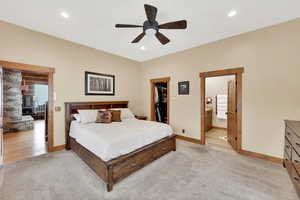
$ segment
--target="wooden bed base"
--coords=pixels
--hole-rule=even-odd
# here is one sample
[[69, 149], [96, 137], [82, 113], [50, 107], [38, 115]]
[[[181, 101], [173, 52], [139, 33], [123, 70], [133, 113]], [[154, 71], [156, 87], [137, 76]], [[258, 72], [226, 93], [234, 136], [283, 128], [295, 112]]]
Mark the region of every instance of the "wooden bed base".
[[114, 183], [115, 184], [136, 171], [142, 168], [171, 151], [176, 151], [176, 140], [175, 135], [170, 136], [162, 139], [138, 149], [130, 153], [121, 156], [106, 162], [96, 155], [84, 147], [80, 144], [73, 138], [69, 136], [69, 130], [70, 124], [73, 119], [72, 114], [76, 113], [78, 109], [89, 109], [110, 108], [123, 108], [128, 106], [128, 102], [77, 102], [75, 103], [66, 103], [66, 138], [67, 142], [66, 149], [68, 150], [72, 149], [99, 177], [107, 184], [107, 192], [112, 191]]

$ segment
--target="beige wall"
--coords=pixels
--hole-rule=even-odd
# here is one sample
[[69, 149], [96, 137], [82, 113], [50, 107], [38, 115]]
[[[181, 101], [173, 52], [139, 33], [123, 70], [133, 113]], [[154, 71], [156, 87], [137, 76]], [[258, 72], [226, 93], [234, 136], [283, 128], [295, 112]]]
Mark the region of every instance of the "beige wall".
[[[243, 119], [242, 148], [247, 150], [278, 157], [283, 157], [284, 127], [283, 119], [289, 119], [300, 120], [300, 36], [300, 20], [298, 19], [293, 21], [237, 36], [227, 39], [149, 61], [142, 64], [143, 76], [143, 99], [145, 114], [150, 115], [149, 98], [150, 100], [149, 79], [154, 78], [171, 76], [171, 89], [170, 122], [179, 135], [181, 129], [186, 129], [186, 136], [199, 139], [200, 135], [200, 88], [199, 73], [213, 70], [238, 67], [244, 66], [245, 70], [243, 77]], [[186, 96], [177, 96], [177, 81], [190, 80], [190, 95]]]
[[210, 97], [213, 99], [212, 104], [208, 105], [207, 104], [207, 108], [212, 108], [213, 110], [212, 119], [213, 117], [212, 124], [213, 126], [218, 127], [227, 128], [227, 120], [225, 119], [218, 119], [216, 113], [216, 98], [214, 98], [218, 95], [227, 95], [228, 93], [228, 81], [236, 79], [235, 78], [235, 76], [220, 76], [218, 77], [210, 77], [206, 79], [206, 97]]
[[[107, 100], [130, 100], [130, 106], [135, 113], [150, 115], [150, 88], [149, 79], [171, 76], [171, 89], [170, 122], [177, 134], [181, 134], [179, 130], [186, 129], [186, 136], [200, 139], [200, 88], [199, 73], [213, 70], [245, 66], [243, 86], [243, 126], [242, 145], [243, 149], [279, 157], [283, 155], [284, 119], [300, 119], [300, 94], [299, 90], [300, 84], [300, 61], [299, 57], [300, 47], [300, 19], [209, 44], [146, 62], [140, 63], [72, 43], [43, 34], [35, 32], [2, 22], [0, 22], [0, 60], [4, 60], [53, 67], [57, 70], [54, 76], [54, 88], [56, 95], [55, 105], [64, 108], [64, 102], [68, 101]], [[116, 95], [112, 97], [108, 96], [84, 96], [84, 71], [91, 71], [112, 74], [116, 75]], [[54, 146], [64, 144], [64, 110], [54, 113]], [[177, 96], [177, 81], [190, 80], [190, 95]]]
[[[99, 51], [69, 42], [43, 34], [35, 32], [5, 23], [0, 21], [0, 60], [4, 60], [51, 67], [55, 68], [56, 72], [54, 75], [54, 90], [56, 94], [55, 106], [60, 106], [63, 108], [61, 112], [54, 112], [54, 146], [65, 144], [64, 123], [64, 102], [73, 101], [130, 100], [130, 106], [134, 112], [139, 113], [139, 106], [140, 90], [137, 80], [140, 74], [140, 67], [138, 62], [133, 61]], [[116, 75], [116, 96], [84, 96], [84, 71], [90, 71]]]

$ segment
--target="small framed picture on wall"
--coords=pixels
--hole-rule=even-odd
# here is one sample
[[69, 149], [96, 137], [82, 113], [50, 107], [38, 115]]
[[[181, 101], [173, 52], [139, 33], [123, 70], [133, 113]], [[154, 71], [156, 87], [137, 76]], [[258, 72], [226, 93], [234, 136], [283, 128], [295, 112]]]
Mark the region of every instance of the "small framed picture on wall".
[[178, 94], [181, 95], [189, 95], [189, 81], [181, 81], [183, 82], [178, 82]]
[[85, 72], [85, 95], [115, 95], [115, 77], [114, 75], [110, 75], [98, 73], [90, 72]]

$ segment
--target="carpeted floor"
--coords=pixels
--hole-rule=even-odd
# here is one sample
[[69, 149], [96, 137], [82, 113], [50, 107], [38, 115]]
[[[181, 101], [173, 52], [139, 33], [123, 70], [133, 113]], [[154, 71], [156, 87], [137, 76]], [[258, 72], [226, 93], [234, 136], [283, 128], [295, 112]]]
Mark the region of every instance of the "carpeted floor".
[[234, 153], [224, 152], [214, 149], [210, 146], [204, 146], [178, 141], [178, 150], [167, 155], [127, 178], [115, 186], [112, 192], [108, 193], [104, 184], [74, 153], [65, 151], [57, 152], [5, 165], [0, 170], [0, 199], [3, 200], [70, 200], [99, 200], [103, 199], [122, 200], [196, 200], [293, 200], [297, 199], [296, 194], [286, 171], [281, 165], [265, 161], [239, 155]]

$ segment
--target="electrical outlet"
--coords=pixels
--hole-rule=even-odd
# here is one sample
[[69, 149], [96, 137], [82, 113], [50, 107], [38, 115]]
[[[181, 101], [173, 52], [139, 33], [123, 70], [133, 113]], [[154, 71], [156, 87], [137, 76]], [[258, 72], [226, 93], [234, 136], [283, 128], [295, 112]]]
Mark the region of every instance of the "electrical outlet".
[[182, 129], [182, 133], [185, 134], [185, 129]]

